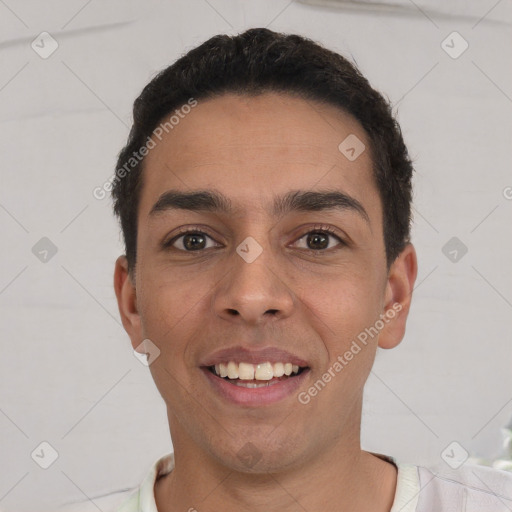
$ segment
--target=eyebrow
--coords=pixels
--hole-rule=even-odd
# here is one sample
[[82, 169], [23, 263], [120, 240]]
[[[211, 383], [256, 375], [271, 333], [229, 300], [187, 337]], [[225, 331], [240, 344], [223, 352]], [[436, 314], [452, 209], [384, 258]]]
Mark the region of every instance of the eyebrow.
[[[351, 211], [356, 213], [369, 224], [369, 216], [361, 203], [354, 198], [342, 192], [329, 190], [325, 191], [314, 191], [295, 190], [274, 198], [272, 209], [272, 216], [277, 217], [294, 211], [303, 212], [311, 212], [331, 210], [340, 211]], [[209, 190], [201, 190], [189, 192], [177, 190], [168, 190], [161, 195], [150, 211], [149, 216], [153, 217], [164, 212], [175, 210], [219, 212], [230, 216], [235, 214], [240, 208], [234, 208], [230, 199], [217, 191]]]

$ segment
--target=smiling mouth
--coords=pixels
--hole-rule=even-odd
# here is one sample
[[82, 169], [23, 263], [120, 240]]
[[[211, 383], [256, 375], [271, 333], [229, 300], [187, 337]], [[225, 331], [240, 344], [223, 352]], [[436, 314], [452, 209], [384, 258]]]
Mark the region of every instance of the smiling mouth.
[[236, 386], [248, 388], [254, 388], [269, 387], [285, 380], [293, 379], [300, 375], [305, 371], [309, 370], [309, 367], [299, 367], [289, 375], [273, 376], [269, 379], [251, 379], [229, 378], [228, 376], [222, 377], [216, 372], [215, 366], [207, 366], [209, 367], [204, 367], [216, 377]]

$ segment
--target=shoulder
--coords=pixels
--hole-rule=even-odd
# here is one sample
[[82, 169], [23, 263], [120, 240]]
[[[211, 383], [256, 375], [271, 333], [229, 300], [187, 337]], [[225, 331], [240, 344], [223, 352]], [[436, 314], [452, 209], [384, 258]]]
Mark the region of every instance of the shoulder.
[[93, 497], [85, 501], [77, 502], [64, 505], [56, 511], [59, 512], [98, 512], [99, 509], [102, 512], [138, 512], [142, 509], [148, 512], [156, 512], [156, 506], [154, 496], [154, 486], [157, 479], [161, 476], [168, 474], [174, 467], [174, 453], [172, 452], [164, 455], [153, 462], [142, 483], [137, 487], [128, 488], [100, 496]]
[[512, 508], [512, 472], [485, 466], [475, 465], [465, 465], [456, 470], [440, 467], [417, 467], [420, 488], [417, 511], [430, 510], [446, 511], [451, 510], [465, 510], [469, 511], [486, 510], [497, 512], [510, 512]]
[[[131, 488], [91, 498], [83, 501], [65, 504], [58, 508], [56, 512], [98, 512], [99, 509], [103, 512], [113, 512], [119, 510], [123, 512], [130, 512], [138, 509], [133, 507], [133, 504], [137, 505], [138, 501], [137, 498], [138, 492], [138, 488]], [[119, 508], [121, 504], [124, 508]], [[136, 501], [133, 503], [134, 497]], [[131, 508], [128, 507], [132, 504]]]

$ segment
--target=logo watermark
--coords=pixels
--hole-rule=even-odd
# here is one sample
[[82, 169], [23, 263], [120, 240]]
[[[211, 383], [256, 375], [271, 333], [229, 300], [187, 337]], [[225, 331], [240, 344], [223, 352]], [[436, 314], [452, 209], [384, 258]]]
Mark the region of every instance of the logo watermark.
[[369, 339], [373, 339], [396, 315], [403, 308], [402, 304], [397, 302], [383, 314], [381, 314], [379, 319], [370, 327], [359, 333], [357, 337], [352, 342], [350, 347], [343, 355], [339, 355], [336, 360], [322, 376], [310, 387], [305, 391], [300, 392], [297, 397], [299, 402], [304, 405], [308, 404], [311, 400], [311, 398], [316, 396], [334, 377], [342, 371], [357, 354], [361, 352], [362, 348], [360, 344], [366, 346]]
[[[148, 136], [144, 145], [139, 148], [138, 151], [134, 151], [128, 161], [111, 176], [103, 185], [95, 187], [92, 192], [95, 199], [100, 200], [104, 199], [107, 194], [111, 192], [113, 185], [125, 177], [133, 168], [137, 166], [150, 151], [155, 148], [157, 144], [152, 136]], [[194, 98], [189, 98], [186, 104], [182, 105], [180, 109], [176, 109], [172, 115], [164, 122], [160, 124], [153, 130], [152, 135], [161, 142], [164, 133], [169, 133], [198, 103]]]

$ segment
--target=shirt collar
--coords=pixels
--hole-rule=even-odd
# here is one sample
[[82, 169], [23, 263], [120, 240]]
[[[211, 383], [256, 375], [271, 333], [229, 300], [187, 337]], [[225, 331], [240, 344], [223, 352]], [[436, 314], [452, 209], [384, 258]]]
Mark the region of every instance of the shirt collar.
[[[416, 509], [420, 489], [417, 468], [415, 465], [399, 462], [393, 457], [378, 453], [368, 452], [395, 465], [398, 471], [397, 478], [397, 486], [392, 507], [390, 512], [414, 512]], [[154, 490], [154, 485], [158, 479], [170, 473], [174, 467], [175, 462], [174, 457], [174, 453], [169, 453], [159, 458], [152, 466], [149, 472], [140, 487], [138, 509], [141, 512], [158, 512], [156, 505]]]

